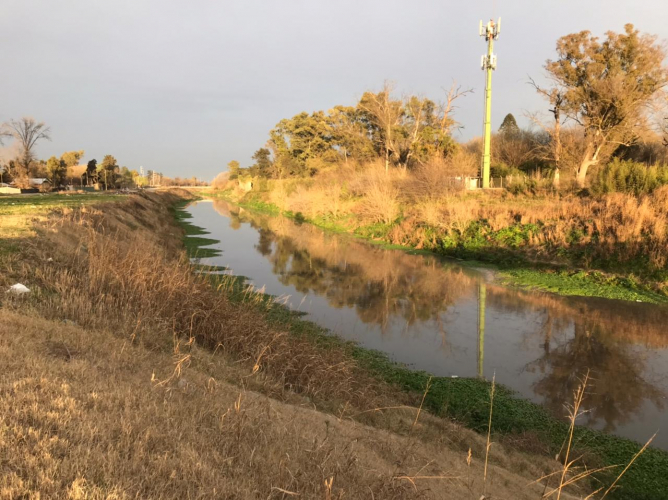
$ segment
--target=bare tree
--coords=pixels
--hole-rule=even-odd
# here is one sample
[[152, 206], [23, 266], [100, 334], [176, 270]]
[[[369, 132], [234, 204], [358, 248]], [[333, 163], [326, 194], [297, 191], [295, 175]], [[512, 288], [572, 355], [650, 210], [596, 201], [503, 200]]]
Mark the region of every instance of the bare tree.
[[[656, 43], [656, 37], [641, 34], [629, 23], [622, 34], [608, 32], [602, 43], [588, 31], [567, 35], [557, 41], [558, 59], [548, 60], [545, 67], [554, 84], [553, 89], [542, 89], [534, 84], [538, 91], [552, 103], [558, 135], [562, 116], [583, 128], [585, 145], [576, 173], [577, 184], [584, 187], [588, 169], [610, 155], [621, 145], [630, 145], [646, 125], [647, 114], [653, 102], [668, 82], [668, 70], [662, 66], [665, 55], [663, 48]], [[558, 148], [560, 143], [556, 140], [555, 144]], [[559, 159], [561, 154], [555, 150]]]
[[35, 158], [34, 149], [38, 141], [42, 139], [51, 140], [50, 135], [50, 128], [46, 126], [43, 122], [36, 122], [32, 117], [24, 117], [19, 120], [11, 120], [2, 125], [2, 135], [12, 137], [19, 143], [20, 149], [19, 157], [17, 162], [19, 166], [23, 168], [25, 174], [27, 175], [29, 169]]
[[[437, 105], [429, 99], [412, 96], [404, 97], [404, 111], [403, 120], [404, 129], [401, 135], [400, 145], [401, 157], [406, 166], [415, 155], [419, 163], [424, 163], [425, 160], [444, 156], [448, 145], [451, 141], [451, 131], [458, 123], [451, 117], [456, 108], [454, 104], [456, 100], [472, 92], [472, 89], [463, 89], [455, 81], [446, 92], [446, 101]], [[422, 155], [416, 155], [416, 148], [422, 149]], [[426, 129], [430, 130], [425, 134]]]
[[382, 148], [384, 151], [386, 173], [389, 169], [390, 156], [394, 155], [398, 157], [398, 149], [396, 145], [395, 128], [399, 125], [404, 112], [401, 100], [393, 100], [391, 96], [394, 86], [387, 81], [379, 93], [367, 92], [365, 93], [359, 103], [359, 107], [368, 114], [372, 122], [378, 129], [380, 133], [378, 139], [382, 144]]
[[454, 104], [456, 100], [469, 94], [474, 92], [471, 88], [464, 89], [454, 81], [446, 93], [446, 101], [441, 105], [439, 126], [440, 124], [440, 130], [442, 134], [449, 134], [451, 131], [457, 124], [454, 119], [452, 119], [451, 115], [457, 107]]
[[563, 89], [556, 87], [549, 89], [542, 89], [531, 77], [529, 83], [542, 95], [546, 98], [551, 106], [549, 111], [553, 116], [554, 122], [552, 126], [545, 125], [536, 113], [529, 113], [527, 115], [534, 125], [538, 126], [550, 137], [543, 159], [553, 162], [555, 167], [554, 178], [554, 183], [555, 187], [559, 187], [562, 158], [563, 145], [562, 134], [562, 111], [564, 104], [564, 93]]

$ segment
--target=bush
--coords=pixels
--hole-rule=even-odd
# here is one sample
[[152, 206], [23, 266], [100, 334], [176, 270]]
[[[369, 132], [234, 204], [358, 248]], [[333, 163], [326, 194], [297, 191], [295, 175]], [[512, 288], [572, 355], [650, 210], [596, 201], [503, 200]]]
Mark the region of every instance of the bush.
[[652, 192], [659, 187], [668, 184], [668, 167], [664, 166], [650, 166], [629, 160], [626, 161], [616, 158], [600, 170], [592, 186], [592, 191], [597, 194], [616, 192], [620, 192], [638, 195]]

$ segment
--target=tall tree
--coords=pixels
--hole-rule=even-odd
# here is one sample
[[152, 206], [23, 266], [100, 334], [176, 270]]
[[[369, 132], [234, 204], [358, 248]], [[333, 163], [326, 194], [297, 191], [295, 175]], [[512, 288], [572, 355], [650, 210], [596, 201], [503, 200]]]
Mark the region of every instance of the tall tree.
[[[547, 60], [545, 68], [555, 85], [552, 90], [537, 88], [566, 119], [572, 120], [584, 129], [585, 145], [576, 173], [578, 185], [585, 186], [588, 169], [610, 155], [620, 146], [631, 144], [644, 126], [652, 103], [668, 82], [668, 70], [662, 65], [666, 52], [656, 41], [656, 37], [639, 33], [632, 24], [626, 24], [624, 33], [607, 32], [605, 40], [601, 42], [588, 31], [584, 31], [562, 37], [557, 42], [557, 60]], [[556, 107], [556, 95], [561, 99], [561, 107]]]
[[133, 173], [126, 167], [124, 166], [120, 168], [119, 174], [117, 180], [120, 187], [125, 189], [129, 188], [134, 187], [134, 180]]
[[383, 153], [385, 164], [385, 170], [388, 171], [392, 156], [397, 162], [399, 159], [399, 153], [396, 141], [396, 127], [400, 124], [404, 111], [403, 106], [401, 101], [392, 98], [393, 86], [386, 82], [380, 92], [376, 93], [370, 92], [366, 92], [362, 97], [358, 105], [359, 108], [365, 112], [369, 121], [375, 128], [373, 136], [375, 141], [379, 148]]
[[117, 161], [112, 155], [106, 155], [97, 167], [98, 181], [104, 185], [104, 189], [108, 190], [110, 186], [113, 188], [115, 187], [119, 168]]
[[85, 174], [86, 178], [86, 185], [97, 182], [97, 159], [93, 159], [88, 162]]
[[234, 179], [238, 177], [239, 173], [240, 165], [238, 161], [234, 160], [232, 160], [227, 164], [229, 173], [229, 180]]
[[373, 141], [371, 140], [368, 121], [361, 110], [355, 107], [347, 106], [336, 106], [328, 111], [328, 120], [331, 130], [332, 144], [338, 151], [346, 163], [350, 158], [360, 161], [366, 161], [374, 159], [377, 156]]
[[331, 125], [325, 113], [320, 110], [309, 115], [305, 111], [289, 119], [283, 119], [270, 131], [270, 142], [268, 146], [275, 152], [275, 162], [278, 163], [279, 177], [283, 174], [292, 175], [304, 175], [308, 173], [307, 163], [314, 158], [325, 158], [329, 155], [337, 156], [336, 152], [333, 147]]
[[3, 124], [2, 131], [2, 135], [12, 137], [19, 143], [20, 151], [17, 163], [22, 170], [27, 177], [30, 167], [35, 159], [34, 149], [38, 141], [43, 139], [50, 140], [50, 129], [42, 122], [36, 122], [32, 117], [24, 117], [19, 120], [11, 120]]
[[271, 160], [271, 151], [265, 148], [261, 148], [256, 151], [252, 157], [253, 160], [255, 160], [255, 164], [251, 167], [257, 176], [267, 178], [271, 177], [272, 169], [273, 164]]

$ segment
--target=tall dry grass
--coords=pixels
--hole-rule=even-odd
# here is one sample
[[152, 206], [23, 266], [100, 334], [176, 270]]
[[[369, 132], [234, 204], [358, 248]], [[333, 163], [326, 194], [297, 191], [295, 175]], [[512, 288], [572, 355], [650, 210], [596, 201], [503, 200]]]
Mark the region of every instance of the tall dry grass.
[[[319, 347], [308, 339], [269, 326], [260, 312], [246, 303], [234, 303], [195, 273], [179, 247], [178, 234], [168, 211], [169, 194], [143, 196], [100, 210], [76, 211], [50, 221], [17, 264], [5, 271], [31, 285], [31, 297], [6, 301], [0, 328], [0, 360], [10, 376], [1, 380], [0, 398], [5, 398], [2, 415], [12, 432], [0, 434], [0, 452], [12, 458], [0, 482], [0, 493], [7, 498], [33, 496], [75, 498], [281, 498], [299, 495], [305, 498], [463, 498], [481, 487], [482, 463], [473, 459], [473, 480], [460, 482], [467, 467], [463, 450], [474, 449], [474, 457], [483, 456], [484, 442], [471, 432], [419, 412], [418, 401], [376, 381], [357, 368], [344, 349]], [[501, 446], [489, 456], [495, 492], [506, 497], [533, 498], [536, 491], [526, 487], [526, 478], [507, 470], [537, 471], [538, 465]], [[261, 398], [250, 389], [305, 407], [315, 407], [339, 415], [339, 419]], [[433, 488], [433, 481], [446, 482], [447, 488]], [[261, 302], [248, 290], [247, 301]], [[358, 421], [382, 428], [360, 427]]]
[[668, 186], [659, 187], [649, 194], [636, 195], [613, 193], [597, 196], [577, 196], [571, 193], [545, 190], [537, 194], [513, 195], [507, 191], [475, 192], [463, 190], [463, 177], [475, 174], [475, 163], [470, 153], [463, 151], [448, 159], [431, 161], [412, 170], [393, 169], [386, 173], [381, 163], [337, 165], [329, 168], [306, 180], [276, 180], [269, 183], [269, 194], [259, 194], [283, 210], [301, 213], [310, 218], [332, 218], [353, 229], [379, 223], [394, 226], [388, 237], [392, 243], [422, 247], [438, 247], [440, 239], [453, 234], [460, 234], [473, 224], [482, 224], [487, 233], [494, 233], [521, 225], [532, 224], [536, 226], [528, 238], [518, 247], [510, 247], [506, 241], [485, 234], [489, 248], [505, 248], [520, 253], [531, 260], [607, 269], [616, 266], [620, 269], [639, 263], [645, 274], [666, 270], [668, 260]]

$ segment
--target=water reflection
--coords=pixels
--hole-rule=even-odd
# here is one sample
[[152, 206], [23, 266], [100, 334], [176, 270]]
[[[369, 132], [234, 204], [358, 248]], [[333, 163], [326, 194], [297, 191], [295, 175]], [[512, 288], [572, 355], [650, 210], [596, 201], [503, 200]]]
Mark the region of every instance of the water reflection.
[[401, 252], [390, 252], [333, 236], [306, 225], [301, 226], [282, 218], [269, 218], [227, 206], [221, 201], [216, 201], [213, 206], [222, 215], [229, 214], [231, 228], [238, 228], [241, 222], [247, 222], [257, 230], [259, 237], [255, 249], [271, 262], [273, 271], [283, 285], [292, 286], [302, 294], [311, 293], [326, 297], [330, 305], [335, 308], [354, 307], [361, 322], [379, 325], [384, 333], [392, 318], [401, 317], [408, 328], [418, 322], [440, 319], [440, 314], [461, 297], [471, 294], [471, 287], [477, 284], [478, 274], [469, 275], [463, 268], [450, 270], [447, 279], [443, 279], [442, 264], [438, 259], [416, 259]]
[[[570, 400], [581, 376], [589, 369], [594, 380], [587, 401], [587, 425], [643, 441], [668, 420], [663, 414], [668, 383], [668, 308], [649, 305], [580, 298], [563, 298], [541, 293], [527, 293], [490, 283], [489, 274], [432, 257], [415, 256], [396, 251], [388, 251], [344, 237], [325, 233], [309, 225], [299, 225], [285, 218], [261, 216], [217, 200], [212, 207], [229, 222], [221, 224], [221, 219], [210, 220], [205, 208], [194, 207], [195, 223], [205, 226], [222, 242], [223, 256], [213, 259], [219, 264], [238, 266], [260, 286], [272, 280], [278, 281], [269, 292], [304, 296], [296, 306], [308, 298], [314, 303], [309, 311], [311, 319], [334, 329], [337, 334], [354, 338], [368, 346], [385, 350], [398, 360], [443, 376], [456, 370], [461, 375], [491, 378], [491, 371], [497, 372], [497, 380], [551, 409], [557, 415], [564, 415], [564, 403]], [[659, 437], [658, 446], [668, 449], [668, 437]]]
[[478, 345], [477, 354], [478, 352], [477, 361], [477, 373], [479, 378], [484, 378], [484, 348], [485, 326], [486, 293], [486, 285], [483, 281], [478, 284]]
[[527, 365], [527, 369], [540, 373], [542, 377], [534, 385], [535, 392], [544, 397], [544, 403], [555, 412], [562, 411], [563, 403], [573, 392], [579, 383], [578, 378], [589, 369], [593, 378], [592, 388], [587, 395], [587, 406], [590, 410], [585, 417], [591, 425], [602, 422], [604, 430], [613, 431], [621, 424], [627, 423], [633, 415], [640, 410], [645, 401], [650, 401], [661, 411], [664, 407], [665, 392], [646, 380], [643, 375], [646, 368], [646, 361], [641, 353], [634, 351], [627, 341], [605, 329], [602, 325], [588, 318], [585, 309], [579, 321], [573, 322], [573, 334], [552, 339], [551, 318], [547, 314], [543, 355]]

